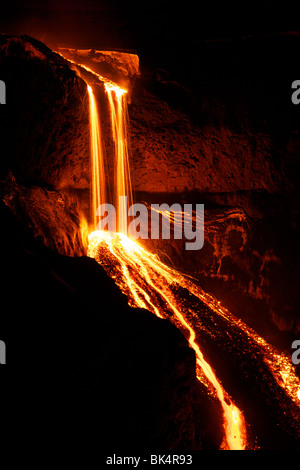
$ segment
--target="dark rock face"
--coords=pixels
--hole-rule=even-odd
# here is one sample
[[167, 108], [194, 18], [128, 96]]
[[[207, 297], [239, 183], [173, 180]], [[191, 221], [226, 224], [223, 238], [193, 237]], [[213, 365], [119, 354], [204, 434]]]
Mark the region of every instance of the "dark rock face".
[[[299, 114], [290, 99], [290, 84], [296, 78], [292, 58], [299, 42], [299, 35], [292, 34], [254, 37], [224, 41], [204, 41], [188, 50], [177, 63], [182, 65], [166, 64], [170, 69], [149, 73], [145, 64], [140, 78], [130, 70], [124, 75], [125, 62], [108, 55], [107, 63], [100, 51], [75, 51], [75, 56], [84, 62], [119, 77], [123, 73], [125, 82], [131, 79], [129, 108], [131, 164], [133, 187], [138, 194], [146, 194], [150, 204], [159, 192], [169, 195], [177, 202], [205, 202], [208, 219], [211, 206], [225, 211], [236, 206], [244, 212], [247, 228], [241, 229], [239, 219], [230, 218], [224, 239], [223, 222], [206, 229], [205, 246], [192, 262], [180, 246], [163, 248], [167, 255], [181, 254], [173, 259], [179, 268], [187, 266], [202, 281], [210, 281], [210, 289], [222, 299], [226, 298], [228, 290], [262, 303], [265, 314], [282, 330], [299, 331], [299, 299], [296, 293], [296, 241], [299, 230], [299, 200], [297, 190], [299, 167]], [[27, 185], [32, 182], [61, 191], [64, 187], [82, 191], [79, 205], [88, 211], [87, 199], [90, 185], [88, 102], [85, 83], [69, 68], [70, 64], [37, 41], [27, 37], [13, 38], [1, 37], [1, 77], [8, 82], [8, 101], [13, 104], [1, 110], [6, 145], [2, 165], [4, 176], [8, 167], [14, 172], [17, 182]], [[108, 160], [112, 150], [107, 104], [103, 90], [99, 87], [97, 98], [101, 102], [102, 128]], [[244, 307], [238, 303], [236, 313]], [[228, 307], [235, 308], [232, 301]]]
[[[3, 250], [2, 267], [5, 277], [3, 285], [3, 303], [10, 306], [1, 316], [1, 339], [6, 342], [10, 366], [20, 368], [15, 390], [20, 389], [25, 378], [28, 387], [15, 409], [16, 416], [32, 423], [32, 439], [43, 442], [51, 437], [51, 427], [59, 421], [61, 429], [56, 429], [56, 439], [64, 441], [66, 434], [73, 442], [73, 447], [86, 441], [92, 451], [97, 451], [100, 442], [106, 450], [150, 449], [193, 450], [204, 448], [218, 449], [221, 442], [221, 411], [205, 394], [195, 376], [195, 355], [182, 334], [167, 321], [163, 321], [146, 311], [129, 307], [125, 297], [95, 261], [83, 256], [85, 248], [80, 232], [81, 215], [75, 190], [89, 188], [89, 143], [88, 106], [85, 83], [69, 68], [65, 61], [38, 42], [29, 38], [9, 38], [1, 37], [1, 69], [7, 74], [0, 77], [12, 85], [10, 106], [4, 109], [4, 127], [7, 131], [4, 157], [1, 168], [1, 220], [5, 227], [1, 238]], [[46, 427], [50, 430], [39, 437], [35, 431]], [[22, 367], [21, 361], [26, 361], [26, 378]]]
[[[196, 42], [186, 49], [160, 59], [165, 68], [148, 75], [147, 87], [135, 90], [130, 107], [134, 185], [146, 202], [200, 202], [206, 204], [205, 214], [209, 221], [216, 208], [222, 212], [216, 227], [206, 226], [204, 249], [200, 253], [189, 255], [179, 243], [152, 243], [159, 251], [165, 253], [178, 266], [197, 276], [205, 286], [239, 316], [247, 310], [247, 320], [257, 326], [256, 316], [266, 316], [282, 331], [299, 332], [299, 311], [298, 278], [299, 252], [296, 241], [299, 236], [299, 196], [298, 185], [299, 167], [300, 117], [299, 110], [291, 101], [291, 85], [297, 75], [295, 58], [300, 40], [299, 34], [262, 35], [234, 39]], [[241, 227], [239, 218], [224, 220], [233, 208], [241, 209], [245, 220]]]
[[[299, 334], [300, 328], [298, 311], [299, 299], [297, 292], [298, 275], [294, 249], [297, 247], [298, 231], [292, 224], [293, 217], [287, 217], [280, 220], [271, 213], [264, 217], [249, 217], [243, 209], [238, 207], [226, 208], [227, 207], [210, 208], [212, 200], [219, 200], [199, 194], [198, 196], [208, 207], [205, 212], [204, 245], [200, 251], [186, 251], [185, 240], [144, 240], [143, 243], [149, 248], [156, 251], [166, 262], [199, 280], [203, 289], [213, 294], [237, 316], [250, 325], [266, 339], [280, 347], [284, 346], [288, 348], [292, 339], [288, 335], [282, 344], [278, 332], [290, 332], [295, 338]], [[247, 207], [254, 214], [254, 207], [248, 202]]]
[[[17, 391], [24, 372], [29, 389], [25, 390], [16, 405], [15, 412], [31, 422], [32, 438], [44, 441], [50, 437], [52, 424], [59, 421], [60, 426], [55, 428], [57, 441], [66, 437], [80, 446], [85, 440], [93, 452], [99, 448], [99, 439], [106, 450], [135, 449], [143, 450], [156, 449], [200, 449], [203, 445], [218, 448], [220, 437], [220, 411], [214, 408], [199, 387], [195, 374], [195, 357], [181, 333], [167, 321], [161, 320], [144, 310], [130, 308], [125, 297], [95, 261], [85, 257], [70, 257], [59, 255], [32, 238], [7, 208], [1, 204], [1, 219], [7, 228], [0, 239], [7, 255], [2, 255], [2, 270], [6, 273], [2, 286], [2, 301], [9, 307], [1, 314], [1, 338], [7, 344], [9, 367], [18, 369]], [[47, 433], [39, 437], [35, 431], [41, 427]], [[23, 360], [26, 364], [24, 371], [21, 364]]]
[[219, 192], [260, 189], [266, 189], [272, 193], [283, 185], [282, 174], [276, 170], [271, 157], [273, 143], [268, 133], [250, 136], [243, 132], [239, 132], [227, 126], [204, 125], [200, 127], [194, 125], [188, 116], [180, 110], [171, 108], [168, 104], [149, 92], [145, 92], [142, 96], [137, 96], [133, 93], [132, 103], [129, 109], [130, 115], [133, 169], [133, 175], [136, 191], [167, 192], [172, 193], [188, 191], [211, 192]]
[[48, 247], [63, 255], [74, 256], [84, 255], [86, 250], [85, 241], [85, 234], [83, 225], [84, 217], [78, 204], [78, 199], [69, 192], [65, 193], [47, 189], [37, 186], [33, 186], [27, 187], [17, 184], [11, 173], [4, 183], [2, 189], [4, 202], [10, 209], [31, 235]]
[[[153, 74], [149, 74], [148, 93], [133, 95], [133, 104], [130, 108], [133, 138], [133, 158], [135, 162], [135, 149], [141, 159], [145, 151], [148, 168], [161, 167], [153, 176], [158, 191], [165, 191], [164, 186], [168, 185], [168, 191], [193, 190], [215, 192], [264, 189], [271, 193], [295, 191], [297, 186], [299, 139], [299, 110], [291, 102], [291, 85], [297, 75], [296, 55], [300, 40], [299, 34], [266, 35], [215, 41], [201, 41], [187, 49], [166, 57], [165, 62], [166, 70], [158, 70]], [[136, 159], [137, 169], [144, 165]], [[181, 175], [176, 181], [172, 174], [174, 168], [174, 174]], [[167, 162], [173, 163], [166, 169]], [[137, 182], [141, 185], [142, 178]]]
[[[206, 423], [216, 422], [217, 410], [213, 409], [196, 386], [193, 356], [184, 339], [167, 323], [161, 322], [144, 312], [132, 310], [98, 265], [85, 258], [68, 258], [60, 255], [82, 255], [84, 248], [80, 234], [80, 214], [74, 192], [87, 194], [90, 186], [88, 97], [85, 83], [69, 66], [67, 62], [40, 43], [28, 37], [14, 38], [2, 36], [0, 42], [1, 78], [9, 84], [7, 100], [10, 104], [0, 108], [4, 140], [1, 176], [3, 181], [10, 169], [17, 181], [5, 182], [2, 198], [22, 223], [7, 234], [4, 244], [13, 255], [5, 269], [11, 274], [6, 291], [14, 298], [14, 285], [21, 286], [22, 307], [18, 301], [12, 311], [32, 311], [29, 317], [20, 319], [25, 331], [31, 332], [30, 360], [41, 368], [54, 362], [50, 342], [55, 338], [55, 364], [66, 364], [67, 373], [52, 371], [54, 394], [61, 379], [67, 394], [59, 404], [67, 407], [66, 422], [80, 401], [84, 429], [90, 426], [85, 417], [91, 415], [95, 427], [104, 419], [107, 447], [115, 439], [118, 447], [181, 448], [218, 447], [220, 435]], [[129, 108], [133, 186], [138, 196], [150, 203], [162, 192], [176, 202], [200, 202], [206, 204], [205, 241], [203, 251], [187, 254], [182, 243], [171, 241], [168, 245], [150, 241], [148, 247], [166, 255], [166, 260], [194, 275], [238, 316], [244, 314], [250, 325], [262, 327], [256, 317], [258, 310], [269, 328], [271, 320], [280, 330], [299, 332], [299, 300], [297, 284], [297, 240], [299, 235], [298, 162], [300, 122], [290, 102], [290, 82], [296, 78], [290, 69], [288, 79], [270, 80], [279, 66], [274, 57], [278, 46], [297, 48], [298, 37], [268, 40], [260, 52], [260, 42], [222, 43], [203, 43], [198, 54], [189, 58], [200, 64], [202, 72], [192, 80], [187, 74], [175, 75], [160, 69], [150, 79], [146, 72], [132, 84]], [[11, 318], [4, 316], [8, 342], [12, 342]], [[23, 246], [22, 225], [30, 228], [29, 245]], [[287, 92], [286, 102], [276, 95], [276, 88]], [[43, 243], [44, 247], [32, 245], [31, 235]], [[138, 414], [146, 400], [148, 415]], [[110, 128], [104, 125], [104, 137], [107, 142]], [[263, 62], [266, 49], [269, 53], [266, 67]], [[105, 101], [99, 88], [97, 99]], [[272, 84], [267, 94], [263, 84]], [[16, 222], [11, 218], [6, 222], [13, 227]], [[40, 314], [47, 298], [46, 313]], [[252, 75], [242, 74], [252, 68]], [[101, 315], [96, 314], [101, 303]], [[280, 59], [284, 65], [284, 52]]]
[[4, 139], [2, 146], [2, 156], [1, 166], [3, 173], [7, 167], [13, 172], [18, 181], [26, 183], [31, 182], [54, 188], [69, 186], [76, 188], [87, 188], [89, 183], [89, 122], [87, 88], [83, 80], [77, 76], [66, 61], [38, 41], [28, 37], [9, 37], [1, 35], [0, 40], [0, 64], [1, 76], [7, 85], [7, 102], [6, 109], [2, 110], [1, 123]]
[[[197, 75], [200, 65], [195, 63], [194, 83], [180, 84], [167, 71], [159, 71], [147, 82], [143, 76], [134, 84], [129, 109], [131, 137], [132, 168], [135, 190], [151, 192], [180, 192], [185, 191], [216, 192], [256, 190], [265, 190], [271, 193], [295, 190], [296, 181], [297, 155], [299, 147], [298, 118], [290, 99], [290, 83], [283, 82], [278, 72], [270, 81], [274, 66], [269, 71], [278, 47], [295, 50], [300, 38], [292, 37], [246, 40], [240, 42], [203, 43], [198, 53], [198, 61], [203, 60], [201, 76]], [[9, 131], [8, 152], [16, 154], [18, 170], [21, 176], [27, 175], [54, 187], [89, 188], [89, 148], [88, 103], [85, 83], [70, 68], [70, 64], [37, 41], [27, 37], [9, 38], [1, 36], [1, 75], [8, 84], [9, 102], [15, 104], [9, 115], [14, 117], [14, 123], [7, 121], [5, 128]], [[95, 51], [92, 57], [73, 56], [97, 67], [106, 61], [99, 62]], [[267, 66], [262, 64], [261, 41], [264, 46], [262, 50], [268, 55]], [[254, 75], [255, 65], [260, 67], [261, 79]], [[221, 68], [221, 79], [218, 87], [217, 68]], [[27, 109], [33, 110], [28, 119]], [[293, 76], [290, 66], [287, 75]], [[270, 86], [267, 90], [263, 89], [267, 82]], [[244, 73], [244, 81], [238, 82]], [[22, 138], [17, 134], [22, 129]], [[282, 52], [279, 59], [284, 60]]]

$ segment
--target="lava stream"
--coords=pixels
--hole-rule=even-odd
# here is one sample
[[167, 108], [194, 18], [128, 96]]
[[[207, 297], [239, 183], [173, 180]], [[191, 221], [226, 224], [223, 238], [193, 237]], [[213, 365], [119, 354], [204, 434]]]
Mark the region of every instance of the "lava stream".
[[[224, 440], [221, 449], [241, 449], [250, 448], [247, 439], [246, 424], [242, 413], [235, 405], [218, 380], [212, 368], [204, 358], [197, 341], [195, 326], [201, 319], [201, 309], [193, 309], [193, 302], [185, 304], [179, 292], [185, 289], [193, 298], [207, 306], [215, 322], [218, 316], [229, 331], [235, 331], [238, 336], [242, 336], [252, 350], [256, 350], [266, 365], [270, 374], [278, 385], [283, 389], [287, 397], [299, 408], [300, 402], [300, 383], [288, 358], [278, 352], [246, 325], [221, 306], [217, 300], [205, 292], [194, 282], [164, 264], [152, 253], [146, 250], [138, 243], [130, 239], [125, 235], [127, 231], [126, 207], [118, 207], [119, 233], [98, 230], [90, 233], [89, 238], [88, 255], [96, 259], [106, 270], [123, 292], [127, 295], [130, 305], [148, 309], [160, 317], [167, 318], [188, 335], [189, 344], [195, 350], [198, 380], [210, 386], [223, 407]], [[111, 118], [112, 134], [115, 150], [114, 155], [115, 163], [115, 198], [118, 203], [120, 196], [127, 196], [128, 206], [132, 203], [128, 151], [126, 90], [103, 77], [84, 65], [76, 64], [94, 75], [104, 86], [109, 102]], [[99, 119], [92, 89], [88, 87], [90, 99], [92, 170], [93, 214], [94, 230], [96, 226], [95, 215], [98, 202], [105, 202], [106, 181], [100, 146]], [[173, 222], [177, 223], [177, 215], [173, 213]], [[213, 328], [210, 328], [210, 336], [214, 336]]]
[[[119, 196], [127, 196], [127, 207], [118, 207], [119, 231], [118, 235], [103, 231], [92, 232], [89, 237], [89, 256], [96, 257], [97, 246], [105, 240], [110, 252], [118, 259], [121, 270], [118, 276], [111, 275], [122, 290], [127, 292], [129, 301], [136, 306], [148, 309], [160, 317], [169, 317], [161, 306], [161, 302], [157, 302], [156, 297], [160, 298], [163, 302], [173, 313], [183, 328], [189, 332], [189, 343], [196, 353], [197, 365], [214, 388], [223, 409], [224, 419], [225, 442], [222, 447], [229, 449], [244, 449], [246, 445], [246, 428], [242, 414], [225, 393], [209, 364], [205, 360], [195, 339], [195, 333], [177, 305], [176, 299], [169, 288], [169, 284], [175, 281], [174, 274], [153, 255], [145, 250], [137, 243], [131, 240], [126, 236], [127, 230], [127, 208], [132, 204], [132, 198], [127, 141], [128, 141], [127, 126], [127, 106], [124, 97], [126, 91], [98, 74], [94, 73], [89, 67], [82, 67], [95, 75], [104, 85], [108, 98], [110, 109], [112, 128], [112, 135], [115, 146], [116, 172], [116, 201], [123, 200]], [[93, 179], [97, 184], [92, 189], [93, 193], [100, 192], [98, 175], [94, 175], [97, 165], [92, 165]], [[91, 126], [91, 140], [96, 141], [92, 131], [98, 126], [94, 121]], [[142, 277], [142, 284], [135, 274], [137, 269]], [[92, 155], [92, 161], [98, 160], [99, 155]], [[151, 288], [150, 293], [143, 285], [144, 283]], [[197, 374], [199, 381], [202, 374]], [[105, 185], [105, 181], [102, 177], [103, 185]], [[95, 146], [92, 145], [92, 153]]]
[[[108, 98], [110, 113], [112, 133], [112, 138], [114, 145], [115, 176], [114, 206], [116, 207], [118, 226], [118, 232], [127, 233], [127, 212], [133, 201], [129, 162], [128, 139], [128, 119], [127, 102], [125, 98], [127, 90], [121, 87], [105, 77], [97, 73], [84, 64], [78, 63], [69, 58], [65, 58], [61, 52], [56, 52], [70, 63], [85, 70], [95, 77], [98, 82], [103, 85]], [[97, 110], [97, 106], [92, 87], [87, 85], [90, 101], [91, 152], [92, 168], [92, 210], [94, 227], [96, 227], [96, 218], [97, 208], [102, 204], [108, 202], [107, 197], [107, 181], [105, 173], [105, 166], [103, 160], [99, 114]]]
[[[89, 236], [89, 246], [88, 255], [94, 258], [107, 269], [109, 275], [114, 279], [116, 283], [128, 297], [129, 303], [133, 306], [146, 308], [161, 317], [170, 319], [174, 316], [184, 330], [189, 332], [189, 343], [196, 353], [197, 365], [214, 388], [217, 396], [223, 408], [225, 441], [222, 446], [223, 449], [236, 449], [241, 450], [246, 448], [246, 427], [242, 413], [233, 403], [222, 387], [211, 367], [204, 358], [199, 346], [195, 340], [195, 332], [179, 308], [180, 303], [169, 286], [179, 282], [179, 274], [159, 261], [157, 257], [123, 234], [104, 231], [94, 231]], [[199, 381], [202, 374], [197, 374]], [[113, 257], [107, 258], [109, 253]]]
[[[125, 97], [125, 91], [115, 85], [113, 87], [110, 83], [105, 83], [105, 90], [107, 94], [109, 103], [112, 127], [112, 135], [115, 148], [116, 171], [115, 186], [115, 205], [117, 208], [118, 222], [119, 224], [118, 231], [122, 233], [127, 233], [127, 212], [133, 201], [130, 175], [129, 162], [128, 141], [127, 120], [128, 122], [127, 107], [127, 103]], [[127, 196], [127, 200], [123, 197], [119, 196]]]
[[97, 208], [107, 200], [106, 189], [106, 181], [105, 170], [102, 146], [99, 116], [96, 100], [92, 88], [88, 86], [89, 99], [90, 105], [90, 118], [91, 138], [91, 142], [92, 184], [92, 218], [95, 227], [97, 223]]

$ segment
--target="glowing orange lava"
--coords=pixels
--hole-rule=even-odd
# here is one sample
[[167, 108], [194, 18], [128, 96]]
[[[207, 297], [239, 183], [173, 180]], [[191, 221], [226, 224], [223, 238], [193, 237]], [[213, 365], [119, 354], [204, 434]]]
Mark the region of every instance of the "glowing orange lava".
[[196, 353], [197, 366], [203, 372], [196, 375], [200, 379], [203, 373], [214, 389], [223, 409], [225, 438], [222, 449], [246, 449], [246, 428], [243, 416], [239, 409], [235, 406], [230, 398], [221, 385], [211, 367], [204, 358], [199, 346], [195, 340], [195, 332], [181, 311], [178, 300], [170, 287], [181, 280], [181, 276], [174, 270], [161, 263], [157, 257], [123, 234], [104, 231], [96, 231], [89, 234], [89, 246], [88, 255], [95, 258], [99, 263], [108, 261], [99, 256], [98, 251], [99, 247], [103, 247], [108, 252], [118, 261], [119, 267], [112, 276], [116, 283], [127, 296], [131, 305], [146, 308], [160, 317], [171, 319], [170, 311], [174, 316], [174, 320], [181, 325], [183, 329], [189, 332], [189, 343]]
[[[108, 97], [110, 108], [112, 128], [112, 135], [115, 148], [115, 155], [117, 166], [115, 185], [115, 206], [117, 209], [118, 231], [127, 235], [127, 212], [133, 201], [130, 175], [128, 145], [128, 133], [127, 126], [128, 118], [126, 97], [125, 99], [126, 90], [120, 88], [116, 85], [113, 86], [109, 83], [105, 83], [105, 89]], [[121, 198], [118, 196], [127, 196], [127, 201], [125, 198]]]
[[[184, 289], [201, 302], [230, 327], [238, 328], [250, 341], [258, 347], [262, 358], [277, 382], [291, 399], [299, 405], [300, 395], [300, 381], [296, 376], [288, 358], [280, 354], [240, 320], [236, 318], [227, 310], [223, 308], [217, 300], [205, 292], [191, 280], [161, 262], [157, 256], [144, 248], [138, 243], [127, 237], [126, 217], [122, 215], [126, 207], [118, 207], [120, 224], [117, 233], [105, 231], [92, 231], [89, 235], [88, 256], [95, 258], [106, 270], [127, 297], [130, 305], [147, 309], [159, 317], [169, 319], [186, 334], [188, 340], [196, 355], [197, 379], [206, 385], [221, 404], [223, 411], [224, 440], [221, 449], [246, 449], [248, 444], [246, 424], [243, 415], [221, 384], [212, 368], [205, 359], [200, 349], [194, 325], [199, 320], [199, 311], [193, 311], [193, 306], [185, 305], [178, 291]], [[132, 200], [130, 178], [128, 151], [126, 91], [83, 65], [77, 64], [93, 74], [103, 83], [107, 94], [110, 108], [113, 141], [115, 146], [116, 170], [115, 192], [118, 201], [120, 196], [127, 196], [130, 204]], [[99, 125], [98, 113], [92, 89], [89, 86], [91, 131], [93, 211], [106, 195], [101, 195], [101, 183], [105, 189], [105, 178], [103, 161], [99, 153], [100, 134], [96, 132]], [[172, 219], [176, 224], [176, 213]], [[97, 224], [94, 219], [94, 229]]]
[[107, 200], [106, 189], [106, 179], [102, 147], [99, 114], [98, 115], [97, 105], [92, 88], [88, 85], [88, 89], [90, 104], [90, 118], [91, 138], [91, 142], [92, 182], [92, 217], [95, 228], [97, 224], [97, 208]]
[[[95, 72], [86, 65], [77, 63], [70, 59], [65, 59], [78, 67], [82, 68], [93, 75], [100, 83], [104, 85], [108, 98], [110, 112], [112, 135], [115, 151], [114, 159], [116, 168], [114, 185], [115, 189], [113, 202], [116, 210], [118, 225], [117, 230], [122, 233], [127, 234], [127, 212], [133, 201], [130, 173], [128, 143], [128, 116], [126, 96], [127, 90], [119, 86], [105, 77]], [[94, 228], [96, 228], [96, 211], [100, 204], [107, 202], [106, 185], [106, 178], [104, 170], [103, 155], [101, 145], [100, 121], [92, 88], [89, 84], [88, 89], [90, 100], [91, 145], [92, 175], [92, 188], [93, 200], [92, 207]], [[126, 196], [126, 198], [118, 196]]]
[[[120, 277], [115, 280], [122, 290], [127, 292], [129, 300], [136, 306], [148, 309], [160, 317], [164, 316], [152, 295], [148, 293], [136, 280], [130, 267], [134, 263], [134, 269], [143, 274], [144, 280], [167, 304], [174, 313], [177, 319], [184, 328], [189, 331], [189, 343], [196, 353], [197, 364], [214, 388], [222, 406], [224, 414], [224, 421], [225, 441], [222, 448], [233, 449], [244, 449], [246, 444], [246, 430], [242, 413], [229, 399], [225, 400], [224, 391], [210, 366], [205, 360], [195, 340], [195, 333], [176, 305], [176, 299], [172, 299], [168, 288], [169, 284], [175, 281], [172, 271], [158, 261], [156, 257], [142, 248], [138, 244], [127, 237], [127, 207], [118, 207], [119, 233], [115, 235], [104, 231], [92, 232], [89, 237], [89, 244], [88, 255], [96, 258], [97, 247], [104, 239], [110, 251], [118, 260], [122, 268]], [[115, 146], [115, 154], [117, 163], [116, 184], [116, 201], [120, 200], [119, 196], [127, 196], [129, 205], [131, 205], [132, 201], [127, 140], [127, 110], [125, 96], [127, 91], [96, 74], [99, 80], [104, 82], [105, 89], [109, 99], [112, 127], [112, 135]], [[92, 161], [99, 161], [99, 156], [92, 154], [100, 147], [93, 142], [98, 140], [96, 129], [100, 119], [95, 115], [96, 107], [91, 98], [91, 114]], [[96, 194], [93, 200], [98, 201], [99, 186], [99, 175], [94, 173], [100, 170], [98, 164], [92, 164], [93, 176], [93, 190]], [[154, 283], [154, 277], [159, 278], [159, 282]], [[89, 87], [90, 97], [94, 96]], [[92, 71], [85, 66], [87, 70]]]

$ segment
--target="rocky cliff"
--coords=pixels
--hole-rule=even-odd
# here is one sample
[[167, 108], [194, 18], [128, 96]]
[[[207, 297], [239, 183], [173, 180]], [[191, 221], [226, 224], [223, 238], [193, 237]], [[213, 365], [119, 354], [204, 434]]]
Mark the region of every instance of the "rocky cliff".
[[2, 302], [6, 307], [1, 314], [1, 338], [7, 345], [7, 363], [15, 372], [10, 383], [12, 387], [9, 398], [16, 402], [8, 421], [16, 420], [31, 423], [23, 439], [31, 438], [38, 445], [47, 445], [55, 428], [55, 442], [64, 442], [67, 436], [73, 446], [87, 444], [96, 456], [100, 440], [104, 452], [137, 449], [146, 451], [150, 449], [193, 450], [204, 448], [219, 448], [221, 437], [220, 411], [199, 386], [195, 373], [195, 355], [182, 334], [167, 321], [159, 319], [145, 310], [129, 308], [125, 297], [96, 262], [89, 258], [64, 256], [47, 247], [32, 235], [8, 208], [1, 202], [1, 219], [5, 227], [1, 234], [2, 257]]
[[89, 181], [89, 121], [87, 88], [84, 82], [59, 55], [55, 54], [40, 42], [27, 37], [18, 38], [1, 35], [0, 40], [0, 53], [1, 75], [7, 86], [7, 107], [2, 110], [1, 123], [3, 134], [3, 139], [1, 168], [4, 173], [8, 167], [20, 182], [38, 183], [44, 186], [54, 188], [68, 185], [77, 188], [88, 187]]
[[[40, 43], [30, 38], [7, 38], [1, 37], [1, 75], [8, 85], [8, 106], [1, 110], [1, 124], [6, 133], [1, 166], [1, 218], [4, 229], [1, 234], [3, 283], [2, 300], [6, 308], [1, 315], [1, 338], [7, 345], [7, 364], [18, 369], [10, 396], [16, 403], [13, 414], [19, 421], [31, 423], [30, 430], [26, 427], [26, 437], [42, 447], [52, 440], [54, 427], [56, 442], [72, 441], [73, 449], [86, 443], [96, 455], [100, 444], [108, 451], [135, 449], [140, 451], [152, 449], [187, 450], [218, 448], [221, 442], [221, 411], [200, 386], [195, 374], [195, 355], [182, 334], [167, 321], [159, 319], [145, 310], [129, 308], [125, 297], [96, 262], [84, 256], [85, 245], [81, 233], [81, 203], [89, 199], [78, 190], [89, 188], [89, 135], [86, 85], [64, 61]], [[23, 396], [14, 396], [21, 388]]]
[[[178, 267], [195, 276], [229, 308], [266, 334], [275, 326], [273, 340], [279, 330], [295, 333], [299, 332], [298, 260], [297, 240], [299, 233], [299, 199], [297, 189], [299, 170], [299, 132], [300, 126], [298, 109], [291, 102], [291, 84], [296, 76], [295, 62], [290, 58], [296, 55], [300, 35], [296, 34], [266, 35], [216, 41], [201, 41], [185, 51], [180, 50], [165, 58], [165, 69], [153, 70], [141, 59], [141, 74], [137, 73], [137, 63], [130, 69], [125, 59], [95, 50], [72, 52], [89, 64], [96, 65], [130, 84], [129, 116], [132, 177], [137, 199], [152, 202], [204, 202], [207, 220], [204, 249], [190, 256], [180, 243], [149, 243]], [[77, 194], [81, 208], [87, 210], [90, 184], [89, 154], [88, 102], [85, 83], [65, 60], [40, 43], [28, 37], [12, 38], [1, 36], [1, 78], [12, 84], [7, 94], [11, 105], [1, 110], [1, 121], [5, 134], [4, 157], [1, 163], [4, 177], [9, 167], [19, 184], [28, 187], [33, 184], [57, 192], [58, 200], [63, 189]], [[103, 101], [103, 130], [108, 156], [110, 151], [107, 135], [105, 100], [99, 91], [98, 99]]]

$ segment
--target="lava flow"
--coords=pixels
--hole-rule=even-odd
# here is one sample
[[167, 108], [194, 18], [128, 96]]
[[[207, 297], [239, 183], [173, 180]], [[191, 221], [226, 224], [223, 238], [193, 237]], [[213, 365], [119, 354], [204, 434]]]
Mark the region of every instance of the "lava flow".
[[[113, 232], [96, 230], [95, 214], [98, 202], [104, 197], [106, 185], [99, 133], [99, 120], [92, 90], [89, 86], [92, 151], [92, 181], [94, 225], [89, 235], [88, 255], [101, 264], [127, 297], [130, 305], [147, 309], [159, 317], [168, 319], [176, 325], [187, 338], [196, 355], [197, 379], [207, 387], [208, 393], [219, 401], [223, 410], [224, 439], [220, 449], [247, 449], [252, 448], [247, 435], [247, 425], [243, 414], [225, 390], [215, 370], [204, 357], [200, 344], [204, 341], [212, 347], [225, 347], [240, 364], [240, 368], [247, 370], [248, 364], [254, 363], [261, 372], [260, 380], [263, 386], [274, 395], [275, 401], [283, 390], [284, 400], [282, 415], [289, 421], [290, 417], [299, 421], [300, 383], [288, 358], [278, 352], [246, 325], [221, 306], [219, 302], [200, 288], [197, 283], [161, 262], [158, 257], [127, 236], [126, 207], [118, 207], [119, 232]], [[108, 98], [115, 154], [115, 197], [126, 195], [132, 202], [127, 141], [126, 91], [83, 65], [82, 67], [94, 75], [104, 85]]]
[[[117, 165], [115, 188], [115, 194], [114, 198], [117, 211], [119, 226], [118, 231], [122, 233], [127, 233], [127, 212], [133, 201], [129, 166], [127, 122], [128, 118], [127, 113], [127, 105], [125, 95], [127, 91], [106, 81], [105, 86], [105, 90], [108, 96], [111, 114], [112, 132], [113, 141], [115, 146], [115, 153]], [[126, 198], [118, 196], [127, 196], [127, 200]]]
[[[115, 187], [113, 202], [116, 209], [118, 225], [118, 231], [122, 233], [127, 233], [127, 227], [126, 214], [133, 201], [130, 173], [129, 165], [128, 136], [127, 124], [128, 120], [127, 103], [125, 96], [128, 90], [119, 86], [110, 80], [94, 71], [89, 67], [83, 64], [78, 63], [69, 58], [64, 59], [91, 74], [103, 85], [108, 98], [111, 117], [112, 135], [115, 151], [115, 162], [116, 168], [114, 185]], [[92, 217], [95, 228], [96, 226], [97, 208], [102, 204], [107, 202], [106, 181], [101, 139], [100, 122], [97, 106], [92, 87], [88, 84], [88, 89], [90, 104], [91, 147], [92, 175]], [[63, 57], [62, 52], [57, 53]], [[126, 198], [118, 196], [126, 196]]]
[[90, 116], [91, 138], [91, 147], [92, 177], [92, 210], [94, 227], [97, 225], [97, 209], [99, 206], [107, 201], [105, 179], [105, 171], [102, 146], [100, 123], [96, 100], [92, 89], [88, 84], [88, 88], [90, 107]]
[[259, 370], [256, 380], [260, 381], [265, 391], [267, 401], [271, 392], [271, 399], [278, 402], [277, 406], [283, 409], [280, 413], [286, 421], [285, 425], [299, 429], [299, 398], [300, 382], [288, 357], [278, 352], [244, 323], [236, 318], [213, 297], [205, 292], [193, 281], [161, 262], [157, 256], [123, 234], [103, 231], [95, 231], [89, 234], [89, 247], [88, 254], [101, 264], [127, 297], [130, 305], [148, 309], [160, 317], [169, 319], [185, 334], [196, 355], [198, 380], [208, 387], [208, 392], [219, 400], [223, 409], [224, 425], [224, 440], [221, 449], [250, 449], [252, 444], [247, 441], [247, 428], [243, 414], [235, 405], [208, 362], [204, 358], [199, 345], [203, 337], [209, 337], [212, 347], [221, 349], [222, 345], [235, 356], [240, 364], [241, 373], [247, 375], [249, 366]]
[[[99, 263], [103, 264], [103, 257], [97, 256], [97, 248], [105, 246], [114, 257], [110, 259], [108, 273], [128, 296], [129, 303], [134, 306], [147, 308], [158, 316], [169, 318], [171, 311], [183, 329], [189, 332], [189, 343], [196, 353], [198, 372], [197, 377], [205, 376], [212, 385], [223, 408], [225, 437], [223, 448], [234, 449], [244, 449], [246, 445], [246, 429], [243, 416], [239, 409], [235, 406], [226, 394], [210, 366], [205, 360], [199, 346], [195, 340], [195, 333], [181, 311], [179, 304], [169, 287], [175, 280], [171, 270], [158, 261], [154, 255], [146, 251], [137, 243], [127, 237], [127, 207], [118, 207], [119, 232], [116, 234], [105, 231], [92, 232], [89, 237], [89, 244], [88, 255], [95, 258]], [[115, 148], [115, 157], [117, 162], [116, 185], [116, 196], [129, 196], [129, 205], [132, 200], [127, 142], [127, 121], [126, 104], [124, 100], [124, 89], [105, 81], [105, 89], [108, 95]], [[92, 142], [96, 142], [98, 134], [96, 130], [98, 119], [95, 115], [90, 116], [96, 121], [91, 125], [92, 133]], [[92, 151], [96, 151], [92, 158], [93, 163], [101, 155], [92, 144]], [[93, 175], [93, 182], [99, 182], [98, 177]], [[93, 164], [92, 171], [101, 166]], [[102, 77], [97, 74], [98, 79], [102, 82]], [[93, 191], [100, 192], [99, 188], [94, 188]], [[142, 278], [142, 283], [137, 274], [138, 272]], [[92, 93], [89, 97], [92, 101]], [[92, 111], [96, 108], [91, 106]], [[106, 182], [102, 180], [102, 185]]]
[[202, 381], [206, 379], [214, 389], [217, 397], [220, 401], [224, 414], [224, 423], [225, 441], [222, 448], [227, 449], [244, 449], [246, 445], [246, 429], [242, 413], [233, 403], [222, 387], [211, 367], [204, 358], [199, 346], [195, 340], [196, 334], [183, 312], [182, 303], [174, 291], [175, 284], [180, 282], [179, 275], [174, 271], [159, 261], [157, 257], [123, 234], [100, 231], [90, 233], [88, 255], [95, 258], [106, 270], [116, 283], [127, 296], [131, 306], [136, 306], [148, 309], [160, 317], [169, 319], [175, 322], [176, 326], [188, 332], [189, 343], [196, 353], [197, 367], [197, 378]]

